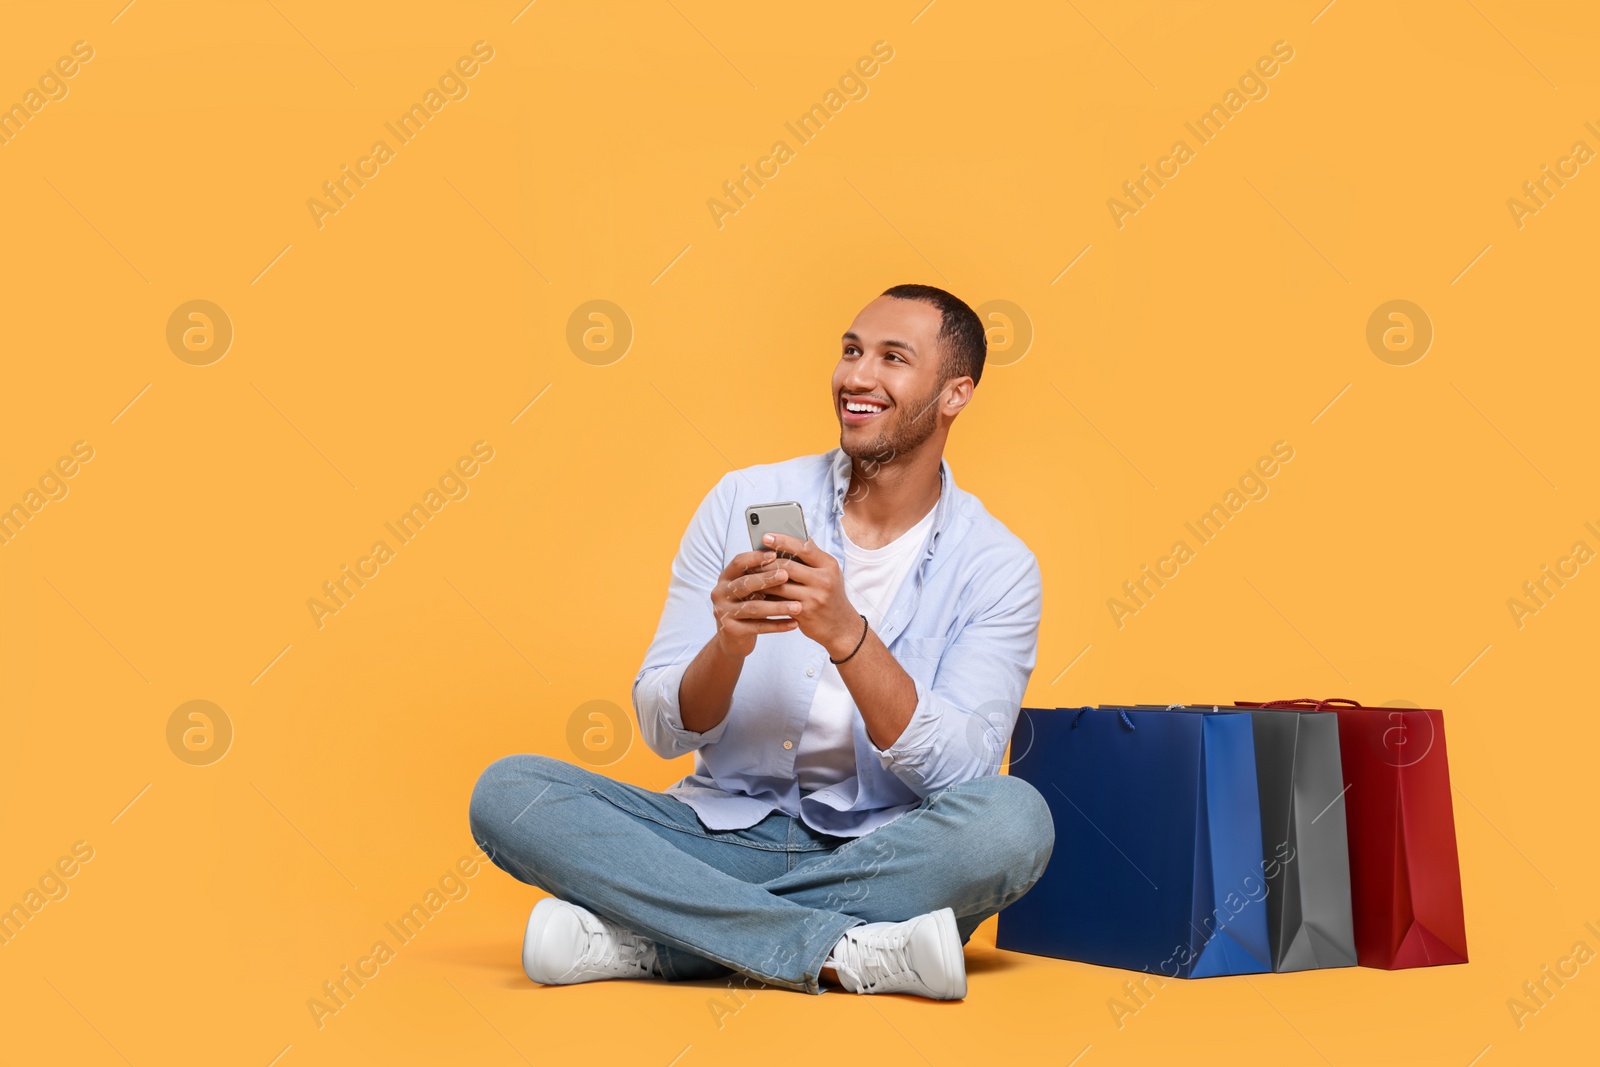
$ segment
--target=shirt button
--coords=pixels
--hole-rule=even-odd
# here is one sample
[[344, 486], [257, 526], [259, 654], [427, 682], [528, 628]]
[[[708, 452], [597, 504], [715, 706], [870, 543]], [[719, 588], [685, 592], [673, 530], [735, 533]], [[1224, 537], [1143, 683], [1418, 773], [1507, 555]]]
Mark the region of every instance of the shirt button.
[[816, 673], [815, 667], [808, 667], [805, 674], [809, 677], [814, 677]]
[[789, 740], [784, 740], [782, 746], [785, 750], [789, 750], [793, 748], [793, 742]]

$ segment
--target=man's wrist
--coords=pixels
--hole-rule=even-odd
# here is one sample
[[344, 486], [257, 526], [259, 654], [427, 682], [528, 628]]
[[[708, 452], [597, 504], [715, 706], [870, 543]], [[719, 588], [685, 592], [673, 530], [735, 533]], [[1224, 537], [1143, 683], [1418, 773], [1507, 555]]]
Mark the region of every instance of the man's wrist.
[[867, 626], [867, 621], [863, 615], [857, 613], [852, 624], [846, 624], [837, 636], [823, 645], [830, 661], [837, 663], [850, 657], [864, 644]]
[[747, 654], [734, 647], [725, 635], [725, 631], [720, 629], [714, 636], [711, 642], [712, 647], [729, 665], [741, 665]]

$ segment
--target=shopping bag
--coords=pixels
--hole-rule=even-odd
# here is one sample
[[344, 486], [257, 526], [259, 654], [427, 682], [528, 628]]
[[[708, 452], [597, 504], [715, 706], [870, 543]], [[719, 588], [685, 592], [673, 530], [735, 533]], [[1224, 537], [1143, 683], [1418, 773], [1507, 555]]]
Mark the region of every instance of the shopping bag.
[[1464, 913], [1442, 711], [1435, 709], [1371, 708], [1343, 699], [1322, 701], [1235, 702], [1240, 707], [1289, 709], [1334, 714], [1338, 726], [1349, 849], [1352, 912], [1357, 960], [1363, 966], [1391, 969], [1467, 962]]
[[1028, 894], [999, 914], [997, 947], [1182, 978], [1268, 972], [1271, 968], [1253, 733], [1249, 715], [1198, 715], [1178, 710], [1023, 709], [1013, 739], [1009, 772], [1031, 783], [1049, 802], [1057, 837], [1047, 869]]
[[[1269, 862], [1266, 903], [1274, 972], [1357, 965], [1353, 928], [1346, 821], [1341, 796], [1343, 789], [1337, 718], [1316, 712], [1238, 709], [1225, 705], [1169, 705], [1176, 710], [1251, 714], [1264, 855]], [[1142, 709], [1159, 705], [1135, 705]]]

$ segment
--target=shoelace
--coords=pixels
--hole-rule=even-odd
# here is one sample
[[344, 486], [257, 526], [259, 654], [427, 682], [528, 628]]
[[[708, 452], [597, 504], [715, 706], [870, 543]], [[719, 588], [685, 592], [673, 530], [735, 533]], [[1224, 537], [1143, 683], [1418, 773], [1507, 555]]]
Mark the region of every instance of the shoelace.
[[853, 935], [853, 931], [846, 931], [835, 964], [850, 974], [864, 990], [870, 991], [890, 979], [912, 971], [908, 946], [909, 939], [903, 934], [890, 938], [868, 935], [866, 939]]
[[584, 915], [581, 920], [590, 938], [584, 954], [594, 967], [602, 968], [614, 963], [647, 975], [651, 973], [651, 947], [642, 937], [607, 923], [598, 916]]

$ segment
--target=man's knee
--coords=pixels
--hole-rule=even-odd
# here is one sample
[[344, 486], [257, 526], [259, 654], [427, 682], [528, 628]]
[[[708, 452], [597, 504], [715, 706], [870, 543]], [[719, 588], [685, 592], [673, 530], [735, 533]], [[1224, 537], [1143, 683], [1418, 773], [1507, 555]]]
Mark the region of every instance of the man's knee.
[[571, 765], [551, 757], [535, 754], [520, 754], [502, 757], [490, 765], [477, 779], [469, 806], [469, 821], [474, 839], [487, 851], [511, 825], [526, 814], [527, 809], [546, 789], [570, 776]]
[[982, 842], [983, 847], [1012, 858], [1018, 863], [1033, 863], [1035, 879], [1041, 873], [1053, 849], [1055, 833], [1050, 809], [1042, 795], [1028, 782], [1010, 775], [992, 775], [973, 779], [956, 787], [972, 805], [971, 826], [976, 842]]

